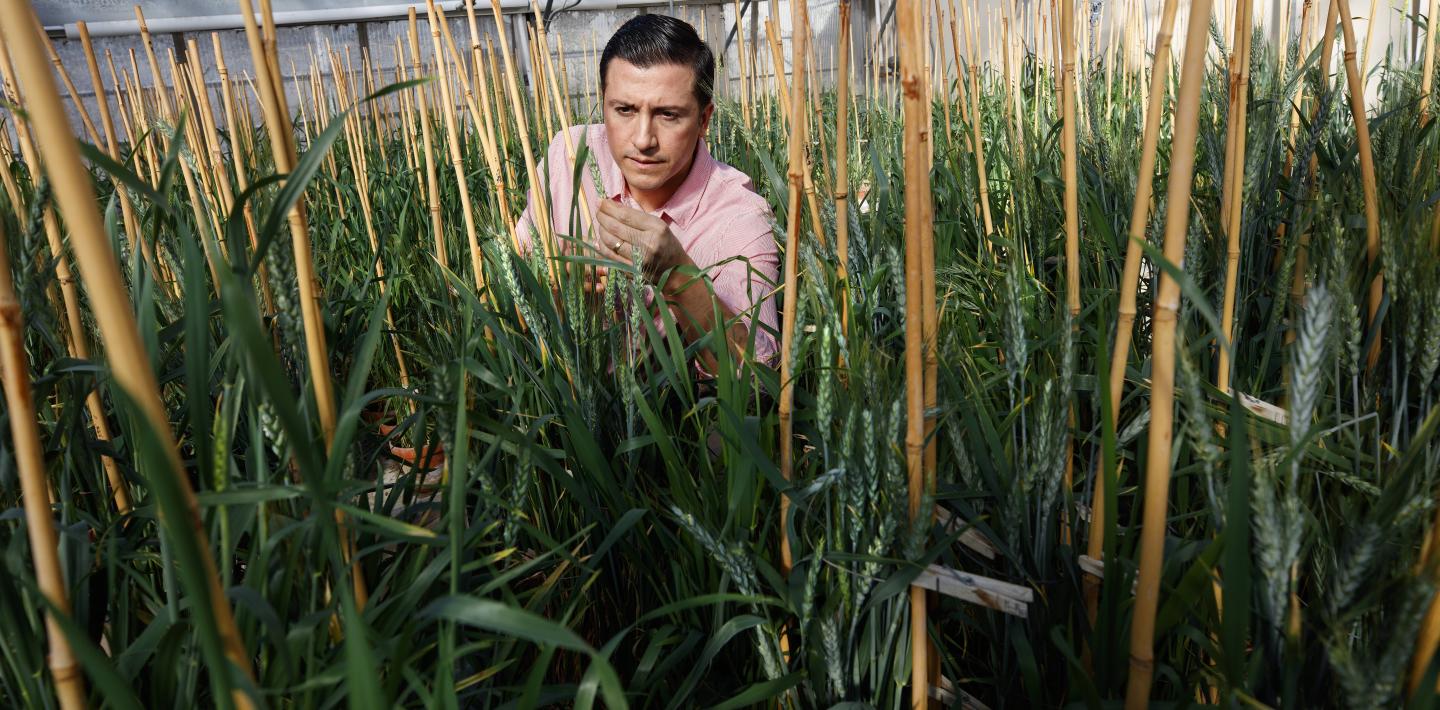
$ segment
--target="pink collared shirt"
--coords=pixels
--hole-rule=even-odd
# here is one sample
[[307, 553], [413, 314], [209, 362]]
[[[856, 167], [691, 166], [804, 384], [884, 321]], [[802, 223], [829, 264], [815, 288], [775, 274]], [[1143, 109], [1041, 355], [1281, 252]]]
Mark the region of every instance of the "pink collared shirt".
[[[770, 364], [777, 356], [777, 313], [773, 295], [778, 286], [779, 254], [773, 231], [773, 214], [768, 204], [755, 191], [748, 175], [713, 158], [702, 138], [688, 176], [667, 203], [652, 214], [663, 218], [697, 267], [710, 278], [716, 297], [743, 320], [754, 334], [754, 359]], [[626, 188], [624, 177], [610, 150], [603, 123], [568, 128], [577, 158], [583, 144], [590, 154], [579, 178], [593, 222], [600, 200], [590, 163], [597, 164], [605, 199], [622, 200], [626, 205], [639, 209]], [[585, 228], [577, 213], [573, 230], [570, 217], [574, 203], [575, 170], [562, 135], [557, 134], [550, 142], [547, 153], [549, 199], [554, 235], [570, 235]], [[516, 226], [522, 248], [530, 248], [533, 219], [528, 205]]]

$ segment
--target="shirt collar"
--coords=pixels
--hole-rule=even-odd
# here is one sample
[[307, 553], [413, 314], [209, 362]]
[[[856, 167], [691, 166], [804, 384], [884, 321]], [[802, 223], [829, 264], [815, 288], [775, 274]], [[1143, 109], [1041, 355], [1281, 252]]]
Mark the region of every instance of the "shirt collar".
[[[658, 212], [683, 228], [694, 218], [708, 182], [716, 167], [716, 163], [703, 136], [697, 143], [696, 152], [687, 177], [665, 205]], [[613, 200], [622, 198], [626, 192], [624, 176], [609, 147], [603, 124], [594, 124], [589, 143], [600, 158], [600, 172], [606, 198]]]

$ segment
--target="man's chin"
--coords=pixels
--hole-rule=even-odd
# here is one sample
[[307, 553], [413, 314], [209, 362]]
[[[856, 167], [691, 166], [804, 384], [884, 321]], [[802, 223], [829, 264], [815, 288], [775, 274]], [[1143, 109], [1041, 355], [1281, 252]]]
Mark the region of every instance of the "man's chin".
[[641, 174], [637, 175], [625, 171], [624, 176], [628, 187], [633, 191], [651, 191], [657, 189], [665, 182], [654, 175], [648, 174]]

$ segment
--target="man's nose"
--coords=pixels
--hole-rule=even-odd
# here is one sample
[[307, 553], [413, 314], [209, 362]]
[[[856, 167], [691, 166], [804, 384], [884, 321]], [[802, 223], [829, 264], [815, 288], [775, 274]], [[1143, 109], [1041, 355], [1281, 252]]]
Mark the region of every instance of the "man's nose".
[[634, 142], [637, 149], [646, 151], [654, 149], [658, 144], [658, 139], [654, 130], [652, 122], [648, 117], [644, 117], [639, 123], [639, 127], [635, 136]]

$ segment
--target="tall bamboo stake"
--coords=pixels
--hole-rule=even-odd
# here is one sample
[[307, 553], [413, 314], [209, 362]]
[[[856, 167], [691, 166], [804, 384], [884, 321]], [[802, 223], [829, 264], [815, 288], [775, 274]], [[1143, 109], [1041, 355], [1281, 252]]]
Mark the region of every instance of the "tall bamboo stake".
[[[105, 150], [111, 159], [120, 162], [120, 157], [113, 116], [110, 110], [107, 95], [96, 58], [87, 25], [82, 21], [76, 23], [98, 107], [105, 138]], [[128, 243], [132, 249], [139, 247], [153, 274], [159, 277], [155, 267], [153, 253], [139, 236], [134, 210], [127, 191], [112, 177], [112, 181], [121, 210], [122, 222]]]
[[[63, 336], [69, 355], [80, 360], [91, 359], [88, 331], [82, 323], [79, 291], [62, 240], [60, 224], [53, 208], [47, 205], [42, 214], [42, 221], [55, 271], [56, 281], [60, 284], [61, 300], [58, 307], [66, 325]], [[109, 456], [102, 456], [101, 461], [117, 511], [123, 515], [131, 511], [128, 487], [114, 459]], [[86, 394], [85, 405], [90, 417], [90, 427], [97, 440], [107, 444], [112, 438], [98, 389], [92, 389]], [[16, 121], [15, 127], [22, 155], [37, 177], [42, 165], [37, 143], [31, 133], [35, 119], [32, 114], [30, 127], [23, 121]], [[21, 97], [17, 81], [24, 71], [17, 74], [11, 63], [6, 41], [0, 39], [0, 77], [19, 104]], [[23, 205], [17, 200], [15, 206], [18, 211]], [[16, 57], [21, 57], [17, 46]]]
[[[102, 145], [101, 138], [77, 89], [70, 74], [41, 26], [36, 22], [36, 33], [40, 38], [50, 62], [64, 85], [81, 120], [84, 129], [92, 144], [98, 146]], [[95, 87], [96, 102], [103, 101], [103, 93], [98, 83]]]
[[1422, 126], [1429, 122], [1430, 117], [1429, 107], [1433, 97], [1435, 53], [1437, 31], [1437, 15], [1440, 15], [1440, 0], [1430, 0], [1427, 18], [1427, 24], [1422, 63], [1422, 78], [1420, 88], [1420, 113]]
[[[1427, 17], [1427, 28], [1423, 58], [1421, 120], [1424, 126], [1430, 120], [1429, 105], [1434, 92], [1434, 72], [1436, 53], [1437, 35], [1440, 35], [1440, 0], [1431, 0]], [[1440, 258], [1440, 202], [1434, 208], [1430, 238], [1430, 247], [1433, 254]]]
[[140, 137], [146, 166], [149, 170], [152, 184], [159, 184], [159, 167], [157, 146], [159, 141], [155, 131], [144, 130], [149, 124], [145, 105], [146, 98], [134, 47], [130, 47], [127, 51], [130, 64], [127, 80], [128, 92], [131, 98], [132, 120], [135, 127], [135, 135]]
[[[1330, 0], [1320, 50], [1318, 75], [1320, 79], [1321, 91], [1328, 91], [1331, 83], [1329, 71], [1333, 50], [1338, 14], [1338, 2]], [[1303, 303], [1308, 269], [1309, 232], [1303, 232], [1299, 235], [1290, 291], [1290, 299], [1297, 311]], [[1318, 169], [1318, 153], [1312, 153], [1308, 166], [1307, 177], [1313, 179]], [[1297, 337], [1293, 318], [1286, 332], [1283, 342], [1288, 346]], [[1321, 105], [1320, 96], [1317, 96], [1312, 117], [1317, 121]], [[1286, 363], [1282, 376], [1285, 382], [1289, 383], [1289, 367]], [[1309, 192], [1313, 194], [1318, 188], [1318, 183], [1312, 181]]]
[[[380, 295], [383, 299], [387, 293], [386, 274], [380, 243], [375, 231], [369, 187], [368, 162], [363, 145], [361, 118], [353, 112], [346, 116], [345, 125], [350, 139], [346, 141], [351, 157], [365, 231], [374, 256], [372, 271]], [[387, 300], [385, 319], [395, 357], [401, 388], [410, 388], [409, 372], [394, 323], [392, 308]], [[337, 96], [342, 104], [351, 104], [355, 98], [346, 80], [335, 81]], [[373, 87], [367, 87], [367, 93], [373, 93]]]
[[133, 9], [141, 35], [141, 44], [146, 54], [151, 71], [153, 83], [152, 87], [159, 101], [161, 108], [161, 116], [173, 123], [173, 103], [170, 98], [160, 71], [159, 63], [156, 57], [146, 21], [140, 6], [136, 5]]
[[[1063, 63], [1061, 99], [1062, 105], [1062, 141], [1064, 153], [1063, 166], [1064, 187], [1066, 270], [1066, 297], [1073, 328], [1077, 329], [1080, 310], [1079, 264], [1079, 237], [1076, 104], [1074, 0], [1061, 0], [1059, 18], [1062, 41], [1061, 54]], [[1062, 484], [1067, 496], [1073, 485], [1075, 408], [1072, 400], [1068, 410], [1068, 426], [1072, 431], [1066, 435], [1065, 465]], [[1060, 518], [1060, 537], [1062, 544], [1069, 544], [1071, 537], [1068, 508], [1062, 510]]]
[[[1153, 310], [1151, 416], [1148, 434], [1147, 470], [1143, 508], [1137, 589], [1130, 643], [1130, 668], [1126, 698], [1127, 710], [1148, 708], [1154, 662], [1155, 617], [1159, 599], [1167, 511], [1174, 410], [1175, 345], [1181, 287], [1168, 271], [1161, 274], [1159, 289]], [[1167, 189], [1164, 249], [1165, 260], [1178, 266], [1183, 264], [1184, 246], [1189, 224], [1200, 94], [1204, 80], [1210, 0], [1192, 0], [1173, 125], [1172, 153]]]
[[[1137, 190], [1132, 206], [1120, 293], [1116, 332], [1109, 372], [1112, 428], [1118, 428], [1118, 414], [1124, 388], [1125, 374], [1137, 311], [1137, 293], [1142, 255], [1141, 244], [1145, 237], [1153, 189], [1159, 133], [1168, 83], [1171, 49], [1171, 39], [1178, 0], [1165, 0], [1155, 41], [1154, 58], [1137, 179]], [[1092, 559], [1100, 560], [1103, 555], [1103, 538], [1106, 525], [1105, 492], [1106, 475], [1096, 475], [1092, 490], [1089, 533], [1087, 552]], [[1088, 618], [1093, 626], [1098, 608], [1099, 578], [1086, 574], [1084, 584]]]
[[[903, 93], [904, 139], [906, 267], [906, 304], [905, 353], [907, 417], [906, 442], [909, 514], [913, 525], [927, 525], [929, 514], [922, 505], [927, 487], [926, 404], [929, 393], [926, 375], [930, 364], [927, 360], [934, 342], [927, 340], [927, 305], [933, 308], [933, 273], [926, 275], [927, 245], [932, 231], [929, 176], [930, 130], [925, 103], [924, 50], [920, 19], [915, 3], [902, 2], [897, 5], [896, 20], [901, 89]], [[922, 588], [910, 587], [911, 708], [927, 707], [930, 668], [926, 594]], [[933, 242], [928, 248], [933, 259]]]
[[18, 184], [9, 166], [14, 158], [14, 153], [9, 144], [9, 130], [0, 130], [0, 183], [4, 189], [12, 210], [18, 214], [23, 213], [23, 201]]
[[[537, 26], [538, 48], [543, 57], [543, 64], [549, 77], [549, 94], [556, 113], [562, 117], [560, 131], [567, 158], [567, 168], [574, 171], [577, 159], [577, 154], [569, 126], [569, 114], [561, 98], [557, 84], [554, 80], [554, 68], [551, 64], [543, 17], [538, 1], [532, 0], [531, 4]], [[591, 230], [591, 209], [586, 192], [582, 189], [576, 191], [576, 197], [579, 203], [579, 211], [582, 231], [587, 238]], [[596, 185], [597, 191], [602, 186]]]
[[[782, 477], [789, 481], [793, 472], [793, 421], [794, 381], [793, 354], [796, 314], [798, 307], [798, 261], [801, 232], [805, 161], [805, 117], [801, 111], [786, 111], [789, 127], [788, 166], [787, 234], [785, 247], [784, 290], [781, 337], [781, 388], [778, 409], [780, 469]], [[792, 73], [788, 105], [797, 106], [804, 101], [805, 64], [804, 33], [797, 31], [792, 37]], [[789, 497], [782, 494], [780, 505], [781, 537], [781, 572], [787, 576], [794, 562], [788, 535]], [[792, 2], [792, 13], [799, 28], [800, 7], [805, 1]], [[783, 79], [777, 72], [777, 80]]]
[[[463, 155], [460, 145], [461, 136], [454, 114], [454, 105], [452, 100], [448, 67], [442, 58], [445, 52], [442, 47], [440, 26], [446, 22], [444, 13], [435, 4], [433, 0], [427, 0], [433, 48], [439, 64], [437, 76], [441, 97], [441, 112], [446, 127], [448, 148], [462, 208], [462, 216], [469, 248], [474, 281], [477, 292], [483, 292], [485, 288], [483, 257], [476, 229], [463, 162]], [[460, 74], [464, 74], [462, 60]]]
[[[181, 463], [159, 389], [131, 309], [131, 303], [98, 212], [90, 175], [81, 160], [37, 37], [29, 29], [34, 17], [25, 4], [15, 0], [0, 1], [0, 32], [14, 49], [40, 151], [55, 187], [55, 196], [71, 228], [73, 250], [93, 294], [92, 303], [115, 381], [135, 403], [164, 450], [163, 475], [172, 476], [186, 511], [181, 520], [166, 522], [173, 534], [188, 534], [197, 541], [203, 577], [207, 582], [206, 596], [228, 659], [249, 676], [253, 669], [219, 581], [197, 501]], [[250, 707], [249, 696], [237, 691], [233, 701], [244, 709]], [[6, 371], [20, 373], [18, 366]]]
[[1219, 350], [1216, 384], [1221, 392], [1229, 392], [1235, 305], [1243, 206], [1242, 197], [1245, 183], [1246, 135], [1252, 16], [1251, 0], [1237, 0], [1236, 35], [1229, 89], [1230, 99], [1229, 123], [1233, 134], [1227, 147], [1224, 172], [1229, 182], [1222, 186], [1222, 225], [1227, 237], [1227, 253], [1225, 283], [1222, 310], [1222, 341]]
[[[548, 185], [539, 182], [533, 162], [529, 157], [534, 155], [529, 134], [529, 128], [523, 113], [523, 105], [517, 83], [515, 64], [507, 41], [501, 41], [500, 45], [505, 67], [505, 80], [516, 123], [516, 127], [522, 146], [527, 183], [532, 186], [535, 199], [533, 203], [535, 211], [533, 223], [539, 233], [542, 250], [549, 268], [552, 283], [558, 283], [558, 266], [548, 202], [549, 195]], [[504, 24], [499, 0], [491, 0], [492, 13], [498, 30], [503, 34]]]
[[[218, 223], [213, 211], [207, 214], [203, 207], [205, 203], [201, 198], [195, 182], [194, 171], [187, 160], [180, 160], [181, 175], [186, 191], [193, 218], [198, 228], [204, 225], [210, 228], [217, 241], [221, 234]], [[186, 99], [184, 90], [172, 52], [168, 58], [172, 81], [176, 92], [177, 110], [185, 110]], [[198, 148], [194, 133], [194, 121], [187, 121], [185, 136], [177, 135], [174, 140], [182, 140], [188, 145], [197, 147], [190, 154], [196, 157], [196, 165], [202, 165], [199, 154], [204, 152]], [[219, 288], [218, 268], [216, 264], [216, 256], [206, 247], [204, 253], [207, 265], [211, 273], [215, 288]], [[208, 247], [209, 242], [202, 240], [202, 246]], [[179, 122], [171, 120], [172, 124]]]
[[[0, 361], [11, 432], [35, 573], [40, 591], [59, 614], [69, 615], [71, 610], [59, 558], [59, 542], [54, 526], [38, 425], [31, 393], [29, 367], [24, 347], [24, 321], [11, 277], [3, 221], [0, 221]], [[86, 707], [84, 680], [68, 642], [52, 612], [45, 613], [46, 632], [49, 648], [47, 659], [61, 707], [68, 710]]]
[[[849, 133], [848, 114], [851, 76], [849, 63], [851, 48], [850, 0], [841, 0], [839, 5], [840, 41], [838, 72], [836, 79], [837, 103], [836, 134], [836, 173], [834, 194], [837, 236], [837, 275], [841, 290], [841, 317], [842, 333], [849, 337], [848, 256], [848, 205], [849, 195], [848, 140]], [[737, 11], [737, 23], [740, 15]]]
[[[295, 203], [288, 215], [306, 344], [307, 360], [327, 453], [334, 439], [336, 423], [335, 403], [320, 305], [320, 288], [314, 270], [308, 226], [302, 200]], [[290, 173], [296, 161], [294, 143], [273, 48], [266, 50], [273, 43], [273, 17], [268, 10], [268, 2], [262, 0], [262, 18], [271, 34], [263, 38], [255, 19], [256, 15], [251, 0], [238, 0], [258, 81], [257, 86], [270, 137], [275, 168], [280, 173]], [[352, 562], [348, 532], [344, 524], [344, 514], [337, 509], [335, 515], [341, 529], [342, 557], [350, 566], [351, 581], [357, 606], [363, 608], [368, 598], [368, 591], [358, 566]]]
[[[747, 132], [753, 130], [753, 120], [750, 103], [750, 95], [747, 77], [747, 51], [745, 34], [743, 30], [744, 12], [740, 0], [734, 0], [736, 37], [738, 42], [737, 51], [739, 75], [739, 96], [742, 120]], [[845, 20], [842, 18], [842, 34], [844, 25]]]
[[[307, 356], [310, 367], [322, 429], [328, 446], [334, 435], [336, 415], [325, 337], [319, 309], [319, 287], [313, 268], [309, 233], [302, 200], [288, 214], [302, 308], [302, 321], [306, 336]], [[239, 0], [257, 78], [257, 91], [260, 96], [272, 145], [273, 158], [277, 172], [288, 173], [293, 169], [295, 154], [288, 118], [282, 113], [278, 94], [283, 94], [278, 72], [273, 71], [263, 44], [266, 40], [262, 38], [250, 0]]]
[[[438, 187], [438, 177], [435, 163], [432, 133], [425, 86], [415, 88], [414, 94], [422, 136], [425, 173], [426, 199], [429, 213], [436, 260], [443, 267], [448, 269], [448, 260], [444, 242], [443, 225]], [[419, 50], [416, 9], [412, 7], [407, 10], [409, 49], [413, 73], [419, 78], [423, 72]]]
[[[247, 144], [242, 140], [242, 131], [237, 121], [236, 108], [227, 65], [225, 61], [218, 33], [211, 33], [212, 46], [218, 73], [222, 100], [231, 147], [230, 162], [234, 169], [236, 185], [241, 193], [249, 188], [246, 167]], [[274, 313], [273, 293], [270, 286], [267, 266], [262, 262], [257, 270], [264, 305], [267, 313]], [[241, 210], [251, 249], [258, 249], [252, 202], [247, 200]]]
[[[490, 172], [493, 195], [501, 219], [511, 237], [511, 245], [518, 253], [521, 249], [518, 224], [514, 216], [506, 193], [508, 169], [502, 168], [504, 160], [495, 126], [499, 113], [493, 107], [489, 78], [483, 75], [488, 64], [478, 45], [472, 49], [473, 61], [477, 71], [476, 82], [480, 90], [479, 105], [480, 116], [479, 121], [482, 150]], [[588, 209], [586, 213], [588, 225]]]
[[1383, 292], [1383, 272], [1376, 268], [1380, 247], [1378, 195], [1374, 162], [1367, 117], [1364, 102], [1364, 84], [1356, 64], [1356, 40], [1351, 18], [1349, 0], [1336, 0], [1345, 44], [1344, 61], [1352, 116], [1355, 126], [1361, 170], [1367, 233], [1366, 248], [1369, 265], [1376, 273], [1369, 286], [1368, 322], [1375, 335], [1367, 355], [1367, 370], [1372, 369], [1378, 361], [1381, 346], [1379, 313]]
[[[986, 237], [995, 234], [990, 205], [989, 193], [982, 132], [980, 104], [979, 100], [980, 88], [978, 78], [979, 50], [976, 46], [972, 20], [968, 11], [963, 14], [965, 22], [969, 55], [970, 109], [970, 118], [973, 140], [973, 149], [977, 167], [977, 179], [981, 210]], [[957, 80], [961, 75], [960, 70], [957, 66]], [[991, 244], [986, 241], [987, 252]]]

